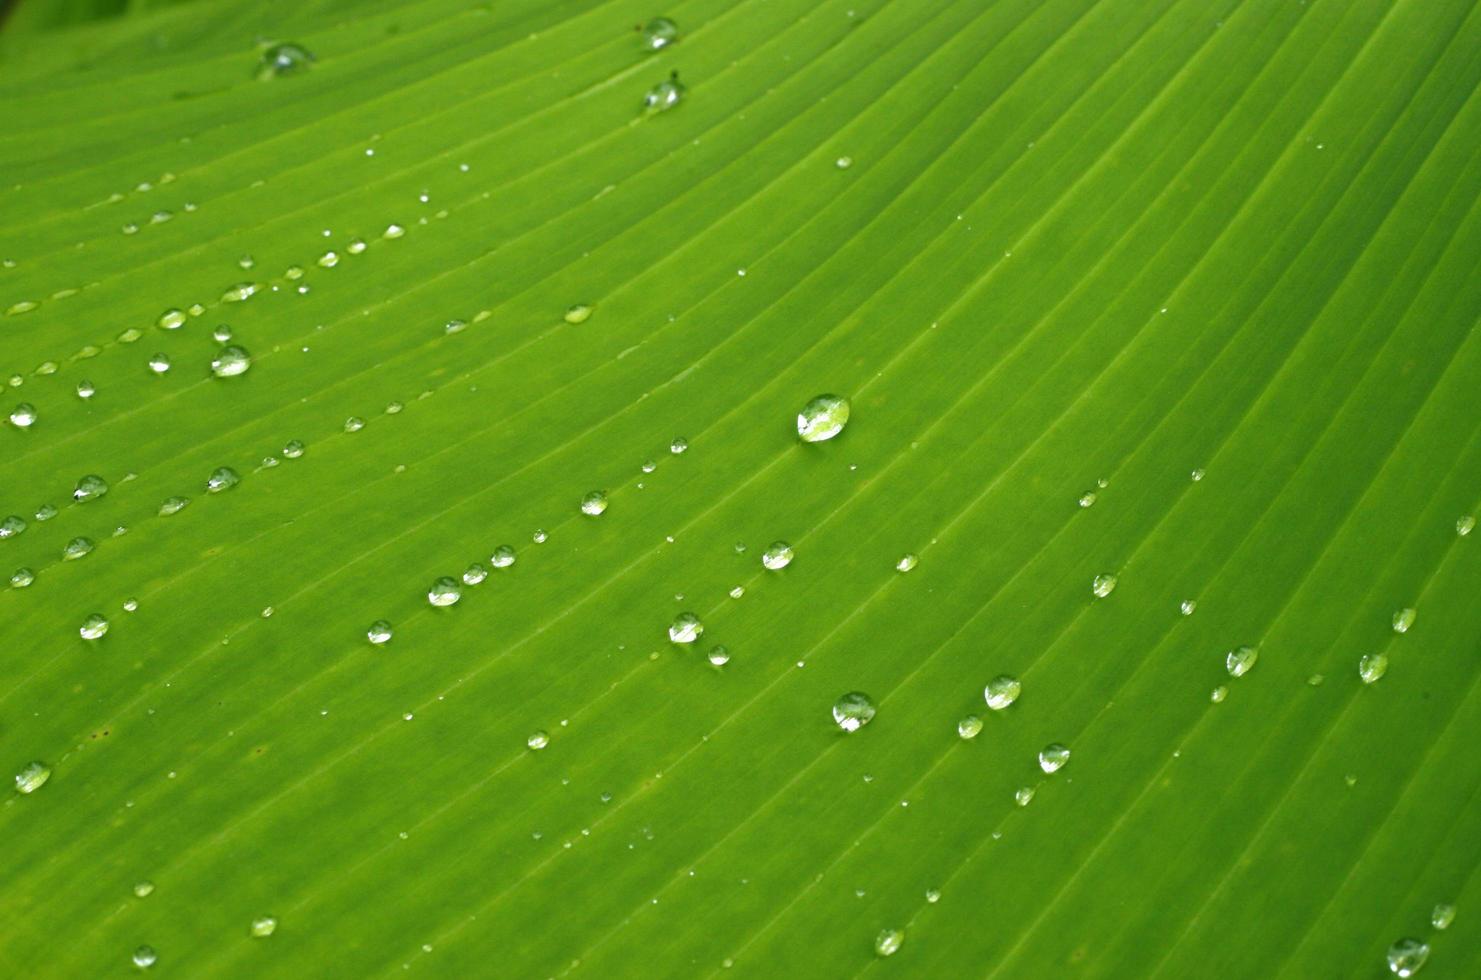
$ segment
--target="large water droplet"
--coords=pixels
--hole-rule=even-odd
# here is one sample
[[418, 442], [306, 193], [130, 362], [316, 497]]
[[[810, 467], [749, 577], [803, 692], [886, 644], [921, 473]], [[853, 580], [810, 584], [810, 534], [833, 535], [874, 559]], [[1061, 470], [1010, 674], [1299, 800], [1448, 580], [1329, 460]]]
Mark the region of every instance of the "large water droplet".
[[671, 441], [670, 448], [671, 454], [676, 455], [682, 454], [688, 450], [688, 443], [686, 439], [682, 437], [676, 437]]
[[380, 646], [387, 643], [393, 638], [393, 628], [391, 623], [383, 619], [374, 621], [367, 631], [367, 637], [370, 643]]
[[1254, 647], [1245, 645], [1230, 651], [1226, 654], [1226, 668], [1229, 675], [1236, 678], [1244, 676], [1255, 664], [1258, 658], [1258, 650]]
[[678, 36], [678, 28], [674, 21], [666, 17], [655, 17], [642, 27], [642, 41], [643, 47], [649, 50], [656, 51], [668, 46], [676, 41]]
[[94, 500], [106, 494], [109, 489], [109, 485], [105, 479], [97, 475], [86, 475], [79, 479], [74, 490], [73, 497], [76, 502], [85, 502]]
[[297, 44], [291, 43], [280, 43], [271, 46], [263, 51], [255, 76], [260, 80], [268, 80], [298, 73], [307, 70], [316, 59], [308, 50]]
[[1430, 952], [1429, 945], [1415, 938], [1401, 938], [1390, 946], [1386, 955], [1386, 962], [1391, 972], [1396, 976], [1402, 978], [1411, 977], [1421, 969], [1427, 960]]
[[29, 429], [37, 420], [37, 411], [31, 403], [20, 403], [9, 413], [9, 420], [13, 426], [23, 429]]
[[27, 520], [18, 515], [10, 515], [0, 521], [0, 539], [6, 539], [15, 537], [24, 532], [28, 526]]
[[38, 789], [48, 781], [52, 774], [52, 767], [43, 761], [33, 761], [24, 766], [14, 777], [16, 790], [22, 794], [29, 794]]
[[1360, 677], [1364, 684], [1373, 684], [1382, 678], [1386, 672], [1388, 665], [1388, 658], [1382, 653], [1372, 653], [1360, 657], [1358, 668]]
[[62, 560], [67, 561], [79, 559], [92, 552], [95, 546], [91, 539], [84, 537], [77, 537], [68, 542], [62, 553]]
[[251, 358], [249, 353], [240, 346], [232, 345], [221, 349], [211, 362], [211, 372], [217, 377], [224, 378], [238, 376], [244, 374], [251, 367]]
[[1100, 574], [1093, 579], [1092, 586], [1093, 595], [1097, 598], [1105, 598], [1113, 592], [1118, 582], [1117, 576], [1113, 574]]
[[850, 404], [847, 399], [831, 394], [822, 394], [809, 401], [797, 416], [797, 432], [803, 441], [811, 443], [832, 439], [842, 431], [849, 419], [850, 413]]
[[1395, 633], [1406, 633], [1414, 624], [1417, 614], [1415, 609], [1407, 607], [1395, 611], [1392, 617], [1392, 627]]
[[1070, 748], [1060, 743], [1051, 743], [1038, 753], [1038, 765], [1045, 774], [1053, 774], [1063, 767], [1068, 761], [1070, 757]]
[[142, 945], [137, 947], [132, 956], [132, 961], [135, 966], [140, 969], [147, 969], [153, 966], [157, 962], [158, 958], [156, 951], [149, 945]]
[[677, 616], [673, 621], [668, 630], [669, 637], [672, 642], [682, 644], [689, 644], [695, 642], [704, 632], [703, 624], [697, 615], [691, 612], [684, 612]]
[[644, 111], [649, 114], [667, 111], [680, 103], [686, 94], [686, 88], [679, 80], [677, 71], [673, 71], [669, 78], [657, 84], [646, 93], [643, 102]]
[[431, 605], [439, 607], [447, 607], [456, 604], [461, 598], [461, 589], [457, 580], [446, 576], [437, 579], [428, 591], [428, 600]]
[[1009, 675], [1000, 675], [989, 681], [984, 690], [984, 696], [987, 706], [995, 711], [1002, 710], [1014, 703], [1020, 695], [1021, 685], [1017, 679]]
[[904, 942], [905, 935], [903, 930], [899, 929], [886, 928], [879, 933], [875, 939], [874, 948], [876, 955], [880, 957], [888, 957], [896, 953]]
[[876, 713], [876, 706], [870, 697], [863, 692], [856, 691], [843, 694], [832, 706], [832, 716], [837, 725], [845, 732], [854, 732], [866, 725], [873, 719]]
[[1442, 903], [1434, 906], [1431, 915], [1431, 926], [1437, 930], [1446, 930], [1453, 923], [1456, 912], [1455, 905]]
[[777, 541], [772, 544], [763, 552], [762, 561], [765, 568], [772, 570], [779, 570], [787, 567], [793, 559], [794, 555], [793, 548], [786, 541]]
[[511, 545], [505, 544], [495, 548], [491, 554], [490, 561], [494, 568], [506, 568], [515, 563], [516, 557], [515, 549]]
[[85, 639], [92, 640], [99, 639], [107, 633], [110, 625], [108, 619], [100, 613], [93, 613], [86, 617], [79, 630], [80, 636]]
[[581, 500], [580, 508], [583, 513], [589, 516], [599, 516], [607, 509], [608, 503], [607, 492], [599, 490], [588, 492]]
[[20, 589], [28, 587], [35, 581], [35, 573], [29, 568], [23, 567], [16, 570], [10, 577], [9, 582], [12, 588]]
[[277, 917], [270, 915], [264, 915], [253, 919], [250, 928], [251, 937], [264, 938], [271, 936], [276, 930], [278, 923]]
[[208, 478], [205, 488], [209, 493], [219, 493], [234, 488], [240, 481], [240, 477], [235, 470], [229, 467], [220, 467], [213, 471]]

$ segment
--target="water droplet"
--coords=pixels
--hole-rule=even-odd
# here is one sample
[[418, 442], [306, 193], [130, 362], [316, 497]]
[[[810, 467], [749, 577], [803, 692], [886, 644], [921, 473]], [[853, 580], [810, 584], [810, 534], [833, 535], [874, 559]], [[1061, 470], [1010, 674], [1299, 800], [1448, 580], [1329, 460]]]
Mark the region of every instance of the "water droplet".
[[1390, 946], [1386, 955], [1387, 966], [1394, 975], [1401, 978], [1411, 977], [1421, 969], [1427, 960], [1430, 950], [1429, 945], [1415, 938], [1401, 938]]
[[1236, 678], [1244, 676], [1254, 665], [1258, 658], [1258, 652], [1256, 648], [1245, 645], [1230, 651], [1226, 654], [1226, 668], [1229, 675]]
[[586, 321], [591, 315], [593, 311], [593, 307], [588, 304], [574, 304], [567, 309], [564, 314], [564, 321], [570, 324], [580, 324]]
[[397, 223], [390, 223], [386, 228], [382, 234], [382, 238], [394, 240], [402, 237], [405, 233], [405, 229]]
[[770, 545], [762, 555], [762, 562], [764, 567], [771, 570], [779, 570], [787, 567], [793, 559], [794, 555], [793, 548], [786, 541], [777, 541]]
[[887, 957], [897, 953], [904, 941], [905, 935], [903, 930], [887, 928], [881, 931], [875, 939], [874, 948], [876, 955], [880, 957]]
[[1213, 704], [1222, 703], [1226, 698], [1228, 694], [1228, 686], [1220, 685], [1213, 689], [1210, 693], [1209, 699]]
[[1100, 574], [1093, 579], [1092, 588], [1093, 595], [1097, 598], [1104, 598], [1110, 595], [1116, 587], [1118, 580], [1115, 574]]
[[307, 49], [293, 43], [279, 43], [269, 47], [262, 52], [260, 63], [256, 71], [256, 77], [260, 80], [269, 80], [282, 76], [292, 75], [308, 69], [316, 59]]
[[11, 576], [9, 581], [12, 588], [25, 588], [30, 586], [34, 582], [35, 576], [34, 572], [28, 568], [23, 567], [16, 570]]
[[738, 599], [743, 597], [745, 593], [745, 589], [743, 585], [735, 585], [728, 593], [732, 599]]
[[644, 48], [652, 51], [656, 51], [668, 46], [676, 41], [678, 36], [678, 29], [674, 21], [666, 17], [655, 17], [642, 27], [642, 43]]
[[1070, 748], [1060, 743], [1050, 743], [1038, 753], [1038, 765], [1045, 774], [1053, 774], [1063, 767], [1070, 758]]
[[691, 612], [684, 612], [677, 616], [673, 621], [668, 630], [669, 637], [672, 642], [682, 644], [689, 644], [694, 642], [704, 633], [704, 627], [698, 616]]
[[1395, 611], [1392, 618], [1392, 627], [1395, 633], [1406, 633], [1414, 624], [1417, 614], [1415, 609], [1407, 607]]
[[346, 247], [346, 251], [352, 255], [358, 255], [363, 253], [368, 246], [364, 239], [357, 238], [350, 241]]
[[78, 480], [73, 495], [74, 500], [78, 502], [85, 502], [97, 499], [108, 492], [109, 486], [105, 479], [97, 475], [86, 475]]
[[537, 730], [530, 735], [527, 740], [527, 746], [532, 750], [538, 751], [546, 748], [549, 743], [549, 738], [548, 733], [543, 730]]
[[224, 291], [221, 297], [222, 302], [232, 303], [243, 302], [252, 297], [259, 290], [259, 284], [252, 282], [240, 282]]
[[235, 470], [229, 467], [220, 467], [213, 471], [209, 476], [204, 488], [210, 493], [219, 493], [234, 488], [240, 481], [240, 477]]
[[538, 528], [532, 533], [532, 541], [537, 544], [544, 544], [548, 539], [548, 534], [544, 529]]
[[1454, 921], [1456, 910], [1454, 905], [1442, 903], [1435, 906], [1431, 912], [1431, 926], [1438, 930], [1446, 930]]
[[847, 399], [831, 394], [823, 394], [811, 399], [797, 415], [797, 431], [802, 441], [811, 443], [829, 440], [838, 435], [848, 422], [850, 414], [850, 404]]
[[133, 612], [137, 610], [139, 606], [137, 598], [130, 597], [122, 602], [122, 609], [127, 612]]
[[1365, 655], [1360, 658], [1358, 667], [1360, 678], [1364, 684], [1373, 684], [1382, 678], [1386, 672], [1388, 665], [1388, 658], [1383, 653], [1373, 653]]
[[180, 328], [187, 320], [187, 315], [183, 310], [172, 308], [161, 314], [157, 321], [157, 325], [162, 329], [173, 330]]
[[727, 648], [722, 645], [717, 645], [710, 650], [708, 655], [708, 659], [711, 664], [715, 666], [723, 666], [729, 662], [730, 656]]
[[85, 639], [92, 640], [99, 639], [107, 633], [109, 628], [109, 622], [105, 616], [100, 613], [93, 613], [86, 617], [79, 630], [80, 636]]
[[367, 631], [367, 637], [370, 643], [377, 646], [387, 644], [393, 637], [393, 628], [391, 623], [382, 619], [374, 621]]
[[494, 568], [505, 568], [514, 564], [516, 557], [515, 549], [511, 545], [505, 544], [495, 548], [489, 560]]
[[226, 344], [232, 339], [233, 333], [232, 328], [226, 324], [220, 324], [213, 330], [212, 335], [213, 339], [219, 343]]
[[836, 169], [844, 170], [849, 168], [853, 165], [853, 160], [851, 156], [844, 155], [837, 158], [835, 162]]
[[666, 111], [679, 104], [686, 94], [686, 88], [679, 80], [677, 71], [673, 71], [669, 78], [657, 84], [646, 93], [643, 100], [644, 111], [649, 115]]
[[364, 428], [365, 423], [363, 419], [357, 416], [352, 416], [346, 419], [343, 427], [345, 432], [350, 433], [357, 432]]
[[0, 521], [0, 539], [7, 539], [17, 536], [25, 531], [28, 526], [26, 520], [18, 515], [11, 515]]
[[138, 946], [132, 956], [132, 961], [135, 966], [140, 969], [147, 969], [153, 966], [157, 961], [158, 957], [156, 952], [151, 946], [145, 945]]
[[56, 516], [58, 512], [57, 508], [50, 504], [41, 504], [38, 508], [35, 514], [35, 520], [43, 522], [49, 520]]
[[79, 559], [90, 553], [95, 546], [91, 539], [84, 537], [77, 537], [68, 542], [62, 553], [62, 560], [67, 561]]
[[76, 389], [77, 396], [85, 400], [92, 398], [96, 391], [95, 385], [89, 380], [84, 379], [77, 382]]
[[156, 889], [152, 881], [144, 880], [135, 884], [132, 890], [134, 895], [139, 898], [144, 898], [150, 895]]
[[170, 516], [179, 512], [185, 508], [189, 502], [189, 498], [182, 496], [173, 496], [163, 501], [159, 509], [158, 514], [163, 517]]
[[676, 455], [682, 454], [688, 450], [688, 441], [682, 437], [675, 437], [670, 444], [670, 453]]
[[162, 353], [154, 353], [149, 359], [147, 363], [150, 370], [157, 375], [162, 375], [168, 372], [171, 367], [171, 362], [169, 357]]
[[970, 740], [975, 738], [981, 733], [983, 726], [982, 719], [975, 715], [966, 715], [957, 724], [958, 736], [964, 740]]
[[1021, 693], [1021, 683], [1015, 678], [1009, 675], [999, 675], [989, 682], [984, 691], [984, 697], [988, 707], [995, 711], [1002, 710], [1014, 703]]
[[1090, 490], [1083, 493], [1078, 500], [1078, 504], [1080, 508], [1088, 508], [1094, 505], [1098, 498], [1096, 491]]
[[607, 509], [608, 501], [606, 492], [598, 490], [586, 494], [581, 501], [580, 508], [583, 513], [589, 516], [597, 516], [601, 514]]
[[461, 591], [458, 581], [452, 578], [444, 576], [437, 579], [428, 591], [428, 600], [431, 605], [439, 607], [447, 607], [456, 604], [461, 598]]
[[459, 319], [449, 319], [444, 326], [444, 331], [445, 335], [450, 335], [459, 333], [466, 329], [467, 325], [466, 321]]
[[221, 349], [211, 362], [211, 371], [217, 377], [224, 378], [238, 376], [244, 374], [251, 367], [251, 358], [249, 353], [240, 346], [232, 345]]
[[843, 731], [852, 733], [867, 725], [876, 715], [876, 706], [870, 697], [863, 692], [853, 691], [845, 694], [838, 698], [832, 708], [832, 715], [835, 722]]
[[52, 767], [43, 761], [33, 761], [24, 766], [15, 776], [15, 789], [22, 794], [29, 794], [38, 789], [48, 781], [52, 774]]
[[278, 923], [277, 917], [270, 915], [264, 915], [253, 919], [250, 928], [251, 937], [262, 938], [271, 936], [276, 930]]
[[1015, 803], [1021, 807], [1025, 807], [1033, 800], [1035, 793], [1035, 788], [1027, 786], [1018, 789], [1014, 795]]
[[1457, 519], [1455, 528], [1458, 536], [1464, 537], [1469, 535], [1475, 527], [1476, 521], [1474, 516], [1466, 515]]
[[31, 403], [20, 403], [10, 412], [9, 419], [12, 425], [22, 429], [28, 429], [34, 424], [37, 418], [37, 411]]
[[1186, 616], [1192, 615], [1196, 609], [1197, 604], [1195, 599], [1186, 599], [1181, 602], [1179, 608], [1181, 615]]
[[896, 570], [903, 573], [913, 570], [918, 564], [918, 556], [912, 553], [907, 553], [899, 559], [895, 565]]
[[462, 575], [462, 579], [465, 584], [472, 586], [476, 586], [486, 580], [488, 573], [488, 569], [480, 563], [475, 562], [469, 565]]
[[282, 452], [283, 458], [295, 460], [303, 456], [305, 449], [304, 443], [298, 440], [291, 440], [284, 445]]

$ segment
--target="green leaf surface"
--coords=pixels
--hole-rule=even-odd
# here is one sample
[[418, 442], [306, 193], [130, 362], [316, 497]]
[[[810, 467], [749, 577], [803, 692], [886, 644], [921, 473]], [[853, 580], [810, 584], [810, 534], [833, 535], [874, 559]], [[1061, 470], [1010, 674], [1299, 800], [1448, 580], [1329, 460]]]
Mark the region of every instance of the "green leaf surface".
[[[127, 976], [142, 945], [168, 976], [1381, 977], [1396, 939], [1428, 943], [1427, 978], [1481, 974], [1481, 602], [1481, 328], [1481, 9], [1460, 0], [681, 0], [678, 42], [648, 52], [636, 27], [660, 11], [626, 0], [74, 3], [42, 15], [26, 0], [0, 33], [0, 377], [36, 420], [0, 430], [0, 511], [25, 521], [0, 547], [12, 584], [0, 596], [0, 746], [13, 772], [41, 760], [51, 779], [0, 804], [0, 971], [9, 976]], [[851, 421], [834, 440], [800, 442], [796, 413], [824, 391], [851, 399]], [[259, 80], [263, 51], [284, 41], [314, 53], [307, 70]], [[446, 609], [428, 603], [431, 585], [479, 562], [489, 573]], [[878, 706], [868, 726], [845, 735], [829, 713], [852, 690]], [[222, 324], [253, 359], [245, 375], [213, 377]], [[642, 113], [643, 94], [676, 71], [687, 93], [670, 112]], [[999, 674], [1022, 682], [1016, 703], [989, 711], [982, 690]], [[686, 611], [704, 622], [698, 643], [670, 643], [668, 625]], [[105, 478], [107, 495], [74, 503], [78, 479]], [[1256, 649], [1253, 669], [1231, 678], [1226, 653]], [[1057, 773], [1036, 763], [1051, 742], [1072, 752]], [[776, 540], [796, 553], [783, 570], [760, 561]], [[1378, 653], [1388, 672], [1365, 685], [1358, 660]], [[898, 952], [875, 954], [884, 929], [904, 930]], [[110, 624], [101, 639], [78, 635], [94, 612]], [[595, 489], [610, 503], [598, 517], [578, 506]], [[241, 483], [206, 492], [220, 466]]]

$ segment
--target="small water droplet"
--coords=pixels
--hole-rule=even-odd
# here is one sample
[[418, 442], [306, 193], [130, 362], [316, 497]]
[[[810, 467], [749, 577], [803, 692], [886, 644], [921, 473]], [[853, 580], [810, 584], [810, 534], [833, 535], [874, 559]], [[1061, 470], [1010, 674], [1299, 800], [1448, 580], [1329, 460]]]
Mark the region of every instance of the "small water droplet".
[[305, 449], [304, 443], [298, 440], [291, 440], [284, 445], [282, 452], [283, 457], [290, 460], [295, 460], [303, 456]]
[[222, 302], [232, 303], [243, 302], [252, 297], [259, 290], [259, 284], [252, 282], [240, 282], [224, 291], [221, 297]]
[[189, 498], [182, 496], [172, 496], [163, 501], [159, 509], [158, 514], [163, 517], [174, 515], [184, 509], [189, 503]]
[[393, 638], [393, 628], [391, 623], [382, 619], [374, 621], [367, 631], [367, 638], [371, 644], [379, 646], [387, 643]]
[[1197, 604], [1195, 599], [1186, 599], [1181, 602], [1179, 608], [1181, 615], [1186, 616], [1192, 615], [1196, 609]]
[[100, 613], [93, 613], [85, 618], [79, 630], [80, 636], [85, 639], [94, 640], [103, 637], [108, 631], [110, 625], [108, 619]]
[[134, 612], [140, 607], [137, 598], [130, 597], [122, 602], [122, 609], [127, 612]]
[[1021, 693], [1021, 683], [1015, 678], [1009, 675], [999, 675], [990, 681], [984, 690], [984, 699], [989, 708], [995, 711], [1003, 710], [1015, 702]]
[[1213, 689], [1210, 693], [1209, 699], [1213, 704], [1222, 703], [1226, 698], [1228, 694], [1228, 686], [1220, 685]]
[[18, 428], [28, 429], [37, 421], [37, 411], [31, 403], [20, 403], [10, 412], [9, 421]]
[[608, 503], [607, 492], [597, 490], [587, 493], [582, 499], [580, 505], [581, 512], [589, 516], [599, 516], [607, 509]]
[[24, 766], [14, 777], [16, 790], [22, 794], [31, 794], [47, 782], [52, 774], [52, 767], [43, 761], [33, 761]]
[[1226, 655], [1226, 668], [1229, 675], [1236, 678], [1244, 676], [1255, 664], [1258, 658], [1258, 650], [1254, 647], [1246, 645], [1229, 651]]
[[881, 931], [876, 937], [874, 947], [876, 955], [880, 957], [888, 957], [894, 955], [900, 948], [904, 941], [905, 935], [903, 930], [888, 928]]
[[672, 71], [669, 78], [653, 86], [645, 95], [643, 101], [643, 108], [646, 113], [651, 115], [669, 110], [679, 104], [686, 94], [686, 88], [679, 80], [677, 71]]
[[797, 432], [802, 441], [811, 443], [824, 441], [834, 438], [843, 430], [850, 417], [850, 404], [847, 399], [831, 394], [823, 394], [812, 398], [797, 415]]
[[688, 450], [688, 441], [682, 437], [675, 437], [670, 444], [670, 453], [676, 455], [682, 454]]
[[1078, 506], [1083, 509], [1088, 508], [1094, 505], [1098, 499], [1096, 491], [1088, 490], [1081, 495], [1078, 500]]
[[1454, 921], [1456, 910], [1454, 905], [1442, 903], [1434, 906], [1431, 915], [1431, 926], [1437, 930], [1446, 930]]
[[144, 898], [152, 894], [155, 889], [154, 885], [151, 881], [143, 880], [136, 883], [133, 887], [132, 891], [135, 896], [139, 898]]
[[832, 715], [835, 722], [844, 732], [852, 733], [867, 725], [876, 715], [876, 706], [870, 697], [863, 692], [855, 691], [844, 694], [832, 706]]
[[386, 228], [382, 234], [382, 238], [395, 240], [401, 237], [405, 234], [405, 229], [397, 223], [390, 223]]
[[462, 579], [465, 584], [472, 586], [476, 586], [486, 580], [488, 573], [488, 569], [480, 563], [474, 562], [466, 569], [462, 575]]
[[1395, 611], [1392, 617], [1392, 627], [1395, 633], [1406, 633], [1414, 624], [1417, 614], [1415, 609], [1407, 607]]
[[150, 370], [157, 375], [162, 375], [168, 372], [171, 367], [171, 362], [169, 357], [162, 353], [155, 353], [149, 358], [147, 363]]
[[42, 522], [52, 519], [58, 514], [57, 508], [50, 504], [41, 504], [38, 508], [35, 514], [35, 520]]
[[918, 564], [918, 556], [912, 553], [906, 553], [896, 562], [895, 567], [897, 571], [904, 573], [913, 570]]
[[962, 740], [970, 740], [975, 738], [981, 733], [983, 726], [982, 719], [975, 715], [965, 715], [957, 724], [957, 733]]
[[89, 380], [84, 379], [78, 381], [76, 387], [76, 395], [84, 400], [92, 398], [96, 391], [95, 385]]
[[363, 419], [357, 416], [352, 416], [347, 418], [344, 424], [344, 431], [348, 433], [352, 433], [360, 431], [364, 427], [365, 423]]
[[95, 546], [91, 539], [84, 537], [77, 537], [68, 542], [62, 553], [62, 560], [67, 561], [79, 559], [90, 553]]
[[346, 247], [346, 251], [352, 255], [358, 255], [363, 253], [367, 248], [367, 242], [363, 239], [357, 238], [350, 241]]
[[543, 529], [537, 528], [532, 534], [532, 541], [537, 544], [544, 544], [548, 539], [548, 533]]
[[1021, 807], [1026, 807], [1033, 799], [1036, 791], [1034, 787], [1025, 786], [1018, 789], [1014, 795], [1015, 803]]
[[835, 162], [836, 169], [845, 170], [849, 168], [853, 165], [853, 157], [845, 155], [837, 158]]
[[34, 582], [35, 576], [34, 572], [28, 568], [23, 567], [16, 570], [11, 576], [9, 581], [12, 588], [25, 588], [30, 586]]
[[494, 568], [506, 568], [514, 564], [516, 557], [515, 549], [510, 545], [504, 544], [495, 548], [491, 554], [490, 561]]
[[642, 46], [650, 51], [656, 51], [666, 47], [675, 42], [678, 37], [678, 28], [674, 21], [666, 17], [655, 17], [642, 27]]
[[1475, 527], [1476, 521], [1474, 516], [1466, 515], [1457, 519], [1455, 529], [1458, 536], [1465, 537], [1469, 535]]
[[233, 345], [222, 348], [213, 359], [210, 365], [212, 373], [217, 377], [222, 378], [239, 376], [247, 372], [251, 365], [251, 358], [249, 353], [240, 346]]
[[236, 471], [229, 467], [220, 467], [213, 471], [209, 476], [204, 488], [210, 493], [219, 493], [231, 489], [240, 483], [240, 477]]
[[108, 492], [109, 486], [105, 479], [97, 475], [86, 475], [78, 480], [73, 495], [74, 500], [78, 502], [85, 502], [97, 499]]
[[543, 730], [537, 730], [530, 735], [527, 740], [527, 746], [532, 750], [538, 751], [546, 748], [549, 743], [549, 738], [548, 733]]
[[187, 315], [184, 311], [177, 308], [173, 308], [165, 311], [158, 317], [157, 324], [161, 329], [172, 330], [180, 328], [187, 320]]
[[588, 304], [574, 304], [566, 310], [563, 317], [566, 322], [570, 324], [580, 324], [586, 321], [591, 315], [593, 311], [593, 307]]
[[744, 596], [745, 593], [745, 589], [743, 585], [735, 585], [728, 593], [732, 599], [738, 599]]
[[695, 642], [704, 632], [704, 626], [698, 616], [691, 612], [684, 612], [676, 617], [668, 629], [668, 636], [673, 643], [688, 644]]
[[1110, 595], [1116, 587], [1118, 580], [1115, 574], [1099, 574], [1093, 579], [1092, 586], [1093, 595], [1097, 598], [1104, 598]]
[[263, 915], [252, 920], [250, 928], [251, 937], [264, 938], [271, 936], [276, 930], [278, 923], [277, 917], [270, 915]]
[[147, 969], [153, 966], [157, 961], [158, 957], [156, 951], [149, 945], [138, 946], [132, 955], [132, 961], [135, 966], [140, 969]]
[[718, 667], [723, 666], [729, 662], [730, 656], [728, 649], [722, 645], [716, 645], [710, 651], [708, 655], [708, 659], [711, 664]]
[[1060, 743], [1050, 743], [1038, 753], [1038, 765], [1045, 774], [1053, 774], [1063, 767], [1068, 761], [1071, 753], [1068, 747]]
[[794, 557], [793, 547], [785, 541], [777, 541], [770, 545], [762, 555], [762, 562], [764, 567], [770, 570], [778, 570], [786, 568], [792, 561]]
[[450, 577], [445, 576], [437, 579], [428, 591], [428, 600], [431, 605], [439, 607], [447, 607], [456, 604], [461, 598], [461, 591], [458, 581]]
[[1373, 684], [1382, 678], [1386, 672], [1388, 665], [1388, 658], [1382, 653], [1372, 653], [1360, 657], [1358, 669], [1361, 680], [1365, 684]]
[[1427, 960], [1430, 953], [1430, 947], [1425, 943], [1415, 938], [1401, 938], [1392, 944], [1387, 951], [1386, 960], [1389, 970], [1396, 976], [1402, 978], [1411, 977], [1421, 969]]
[[18, 536], [26, 530], [28, 525], [25, 519], [18, 515], [10, 515], [0, 521], [0, 539], [6, 539]]
[[311, 52], [296, 43], [279, 43], [266, 48], [262, 53], [256, 76], [258, 80], [270, 80], [278, 77], [296, 74], [306, 70], [313, 64], [315, 58]]

